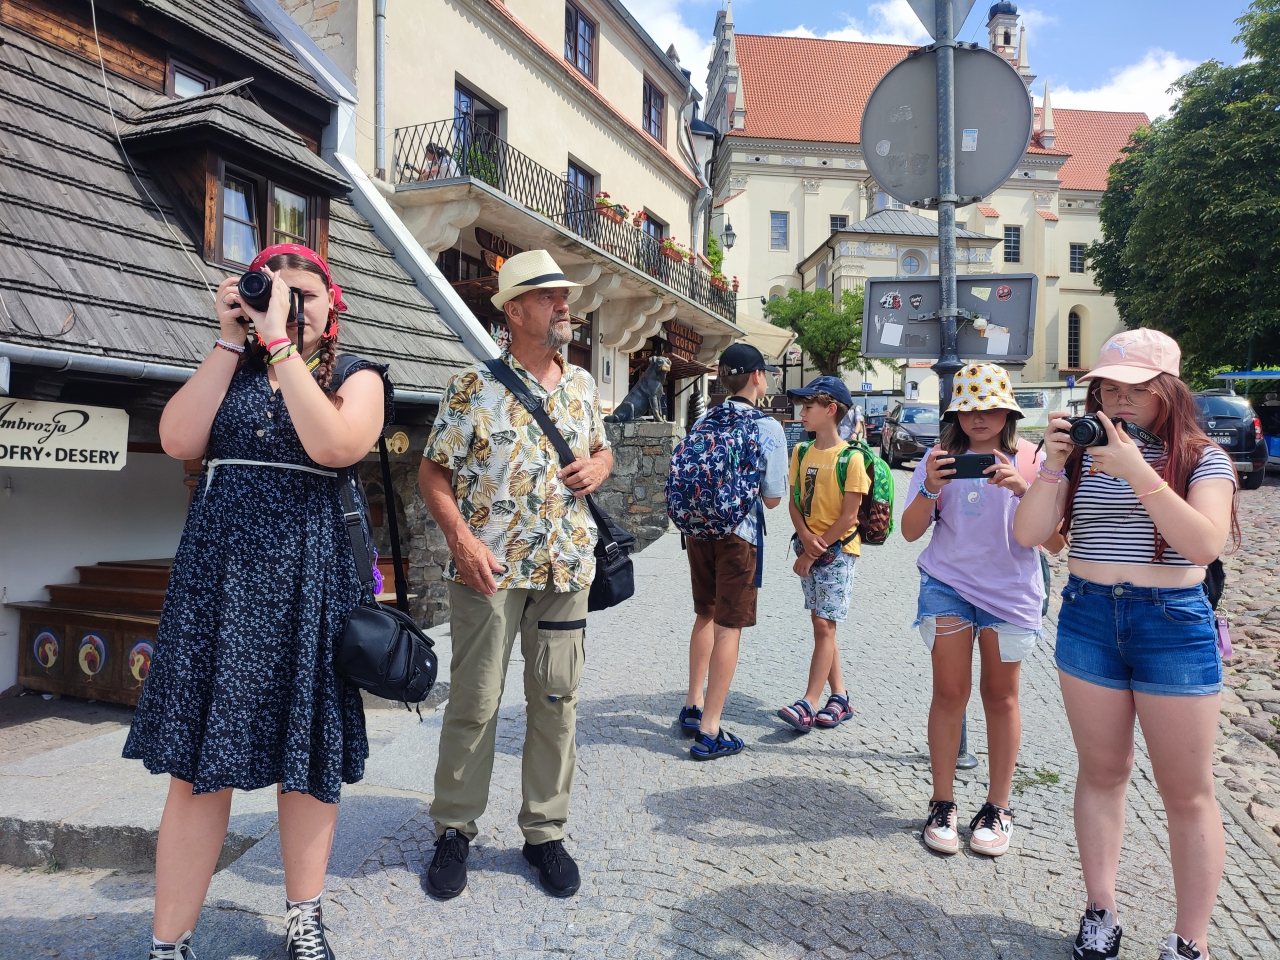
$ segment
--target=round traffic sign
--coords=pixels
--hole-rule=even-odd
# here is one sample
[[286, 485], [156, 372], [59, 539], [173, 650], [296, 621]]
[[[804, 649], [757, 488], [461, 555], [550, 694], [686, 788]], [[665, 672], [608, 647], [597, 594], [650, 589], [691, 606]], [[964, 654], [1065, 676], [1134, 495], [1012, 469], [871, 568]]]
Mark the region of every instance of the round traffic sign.
[[[1008, 179], [1024, 156], [1032, 135], [1033, 109], [1028, 91], [1017, 71], [1000, 56], [980, 47], [957, 47], [954, 52], [956, 193], [961, 196], [986, 197]], [[900, 202], [913, 204], [938, 196], [937, 153], [938, 126], [936, 80], [936, 50], [904, 58], [881, 79], [869, 98], [861, 120], [861, 142], [866, 165], [880, 187]]]

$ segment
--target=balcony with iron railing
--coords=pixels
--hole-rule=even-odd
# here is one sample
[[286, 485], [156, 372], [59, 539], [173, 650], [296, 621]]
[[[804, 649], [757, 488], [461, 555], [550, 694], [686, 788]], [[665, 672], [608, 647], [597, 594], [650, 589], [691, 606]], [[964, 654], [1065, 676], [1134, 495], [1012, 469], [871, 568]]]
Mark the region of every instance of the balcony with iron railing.
[[736, 317], [736, 293], [705, 269], [603, 205], [598, 207], [596, 199], [536, 162], [487, 129], [464, 117], [394, 129], [394, 182], [396, 186], [469, 177], [483, 183], [691, 301], [732, 324]]

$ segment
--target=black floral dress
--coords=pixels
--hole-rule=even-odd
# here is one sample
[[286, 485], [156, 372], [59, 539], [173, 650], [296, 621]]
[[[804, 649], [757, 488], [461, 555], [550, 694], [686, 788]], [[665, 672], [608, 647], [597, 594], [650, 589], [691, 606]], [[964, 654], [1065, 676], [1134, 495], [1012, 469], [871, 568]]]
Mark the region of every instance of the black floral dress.
[[[330, 804], [338, 802], [341, 784], [360, 781], [369, 751], [360, 692], [337, 676], [333, 664], [334, 646], [361, 591], [341, 510], [336, 479], [297, 470], [222, 463], [209, 478], [209, 460], [236, 459], [299, 465], [324, 470], [304, 452], [281, 393], [272, 391], [265, 372], [243, 369], [236, 373], [212, 426], [205, 469], [196, 488], [166, 594], [152, 665], [122, 755], [143, 761], [152, 774], [167, 773], [193, 784], [196, 794], [229, 788], [255, 789], [279, 783], [284, 791], [300, 791]], [[383, 366], [360, 360], [347, 373], [370, 367], [382, 374], [386, 393], [385, 424], [392, 420], [392, 389]]]

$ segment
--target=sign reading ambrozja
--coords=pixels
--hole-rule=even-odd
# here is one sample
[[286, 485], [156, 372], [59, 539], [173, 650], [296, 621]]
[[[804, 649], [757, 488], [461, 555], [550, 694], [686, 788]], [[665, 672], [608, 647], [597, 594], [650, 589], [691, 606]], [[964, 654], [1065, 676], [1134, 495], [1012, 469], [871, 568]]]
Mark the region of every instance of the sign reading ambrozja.
[[126, 464], [129, 417], [125, 410], [40, 401], [0, 398], [0, 466], [118, 471]]

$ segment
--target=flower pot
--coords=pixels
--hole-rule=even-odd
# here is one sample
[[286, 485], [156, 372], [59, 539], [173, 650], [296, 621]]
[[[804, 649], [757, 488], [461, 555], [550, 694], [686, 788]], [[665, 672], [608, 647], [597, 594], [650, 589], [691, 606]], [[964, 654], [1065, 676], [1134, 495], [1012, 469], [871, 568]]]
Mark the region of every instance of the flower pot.
[[710, 283], [712, 287], [718, 290], [723, 291], [727, 290], [728, 284], [726, 280], [722, 277], [714, 276], [710, 278]]
[[663, 247], [662, 252], [666, 257], [676, 262], [683, 262], [685, 259], [685, 255], [679, 251], [671, 248]]
[[621, 224], [626, 221], [624, 215], [615, 210], [615, 208], [605, 204], [597, 204], [596, 210], [600, 215], [613, 222]]

